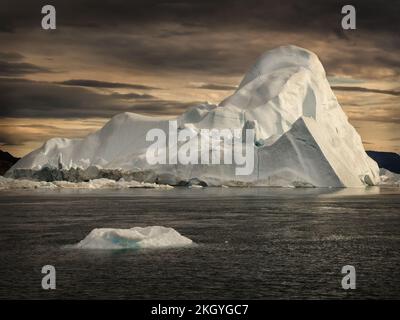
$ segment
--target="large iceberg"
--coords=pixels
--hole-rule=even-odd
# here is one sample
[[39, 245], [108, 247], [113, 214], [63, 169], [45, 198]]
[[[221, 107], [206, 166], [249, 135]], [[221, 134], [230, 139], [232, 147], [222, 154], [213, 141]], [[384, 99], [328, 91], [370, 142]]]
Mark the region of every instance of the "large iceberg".
[[100, 228], [94, 229], [82, 240], [74, 247], [84, 249], [131, 249], [154, 248], [168, 248], [189, 246], [193, 244], [192, 240], [183, 236], [174, 229], [160, 226], [151, 226], [147, 227], [136, 227], [128, 229]]
[[127, 179], [176, 185], [189, 184], [240, 186], [305, 186], [328, 187], [358, 187], [379, 184], [379, 170], [377, 164], [366, 154], [360, 137], [347, 118], [330, 87], [323, 66], [315, 54], [305, 49], [294, 46], [283, 46], [269, 51], [262, 55], [246, 74], [235, 92], [217, 105], [207, 103], [191, 107], [183, 114], [173, 119], [177, 122], [177, 130], [190, 129], [194, 137], [201, 135], [201, 129], [254, 129], [254, 169], [250, 175], [236, 175], [236, 164], [149, 164], [145, 154], [152, 142], [146, 141], [146, 133], [155, 127], [168, 132], [170, 120], [164, 117], [152, 117], [131, 113], [116, 114], [102, 129], [82, 139], [53, 138], [48, 141], [40, 148], [23, 157], [6, 174], [14, 178], [33, 178], [39, 180], [58, 180], [81, 181], [98, 178]]

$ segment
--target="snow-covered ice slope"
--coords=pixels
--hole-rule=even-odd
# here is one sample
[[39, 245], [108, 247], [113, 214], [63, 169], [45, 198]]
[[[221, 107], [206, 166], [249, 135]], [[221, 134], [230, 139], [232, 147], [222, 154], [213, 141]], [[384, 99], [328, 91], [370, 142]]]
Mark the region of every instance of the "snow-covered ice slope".
[[151, 226], [147, 227], [136, 227], [129, 229], [102, 228], [94, 229], [82, 240], [76, 245], [76, 248], [85, 249], [130, 249], [153, 248], [167, 248], [188, 246], [193, 244], [192, 240], [183, 236], [174, 229], [160, 226]]
[[[148, 129], [159, 128], [168, 133], [168, 119], [125, 113], [116, 115], [101, 129], [83, 139], [52, 139], [16, 163], [8, 172], [9, 177], [41, 177], [35, 173], [51, 168], [61, 170], [81, 170], [84, 174], [108, 170], [141, 173], [140, 178], [145, 181], [173, 184], [194, 181], [201, 181], [208, 185], [310, 186], [325, 187], [357, 187], [377, 184], [379, 180], [379, 170], [377, 164], [365, 154], [360, 136], [350, 124], [328, 83], [323, 66], [315, 54], [305, 49], [294, 46], [282, 46], [267, 52], [259, 59], [244, 77], [235, 93], [217, 105], [205, 104], [194, 106], [176, 119], [179, 129], [188, 128], [200, 136], [200, 129], [236, 129], [255, 128], [254, 159], [255, 167], [251, 175], [235, 175], [235, 164], [209, 165], [148, 165], [145, 155], [147, 147], [154, 142], [147, 142], [145, 138]], [[90, 179], [97, 178], [91, 174]]]

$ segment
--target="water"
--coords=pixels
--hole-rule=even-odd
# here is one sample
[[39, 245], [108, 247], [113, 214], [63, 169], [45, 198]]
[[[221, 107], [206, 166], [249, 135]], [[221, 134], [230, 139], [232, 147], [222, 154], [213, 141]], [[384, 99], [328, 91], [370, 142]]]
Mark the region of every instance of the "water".
[[[124, 191], [37, 191], [1, 192], [0, 199], [0, 299], [21, 298], [50, 299], [54, 298], [135, 299], [233, 299], [334, 298], [400, 298], [400, 189], [309, 189], [235, 188], [225, 189], [217, 188], [195, 189], [177, 188], [173, 190], [132, 189]], [[148, 225], [159, 225], [172, 227], [199, 244], [189, 249], [97, 251], [72, 249], [64, 246], [77, 243], [96, 227], [125, 228]], [[45, 291], [41, 287], [41, 267], [47, 264], [54, 265], [57, 271], [57, 289]], [[341, 268], [345, 265], [355, 265], [357, 290], [343, 290], [341, 286]]]

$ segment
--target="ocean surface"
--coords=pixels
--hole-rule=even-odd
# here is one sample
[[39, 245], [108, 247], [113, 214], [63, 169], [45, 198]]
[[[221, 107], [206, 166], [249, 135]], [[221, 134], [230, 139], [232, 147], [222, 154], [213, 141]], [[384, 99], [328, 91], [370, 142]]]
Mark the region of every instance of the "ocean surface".
[[[176, 188], [172, 190], [132, 189], [124, 190], [0, 191], [0, 299], [232, 299], [325, 299], [400, 298], [400, 188], [340, 189], [210, 188], [198, 189]], [[67, 246], [81, 241], [92, 229], [101, 227], [122, 228], [153, 225], [172, 227], [195, 242], [196, 246], [177, 249], [93, 250], [74, 249]], [[41, 267], [49, 264], [56, 268], [56, 290], [43, 290], [41, 286]], [[344, 290], [341, 285], [342, 277], [341, 270], [344, 265], [353, 265], [356, 270], [356, 290]]]

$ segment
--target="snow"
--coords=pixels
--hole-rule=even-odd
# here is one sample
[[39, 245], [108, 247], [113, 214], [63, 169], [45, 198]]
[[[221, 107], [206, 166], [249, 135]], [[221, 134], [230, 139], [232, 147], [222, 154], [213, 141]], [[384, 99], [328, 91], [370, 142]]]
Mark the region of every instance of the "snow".
[[34, 179], [81, 181], [87, 176], [91, 179], [103, 177], [114, 179], [130, 177], [150, 183], [181, 184], [196, 180], [208, 186], [302, 186], [331, 187], [359, 187], [378, 184], [380, 180], [378, 165], [365, 153], [360, 136], [349, 122], [328, 83], [323, 66], [315, 54], [305, 49], [290, 45], [277, 48], [262, 55], [246, 74], [235, 92], [217, 105], [207, 103], [192, 107], [183, 114], [175, 118], [180, 129], [187, 128], [200, 135], [200, 129], [232, 129], [255, 128], [254, 155], [255, 168], [250, 175], [235, 175], [235, 164], [213, 165], [150, 165], [145, 158], [146, 150], [153, 143], [145, 140], [146, 133], [151, 129], [158, 128], [168, 132], [169, 119], [162, 117], [151, 117], [130, 113], [117, 114], [101, 129], [82, 139], [50, 139], [41, 147], [21, 159], [7, 173], [8, 177]]
[[163, 248], [182, 247], [189, 246], [193, 244], [192, 240], [183, 236], [174, 229], [161, 226], [149, 226], [147, 227], [135, 227], [128, 229], [100, 228], [93, 229], [86, 237], [75, 246], [76, 248], [85, 249], [130, 249], [153, 248]]
[[133, 181], [126, 181], [122, 179], [117, 181], [109, 179], [103, 179], [105, 178], [91, 180], [87, 182], [83, 182], [55, 181], [50, 182], [42, 181], [37, 181], [25, 179], [17, 179], [7, 178], [0, 176], [0, 190], [7, 190], [30, 189], [115, 189], [138, 188], [148, 188], [165, 189], [169, 189], [173, 188], [172, 186], [160, 184], [152, 183], [148, 183]]

